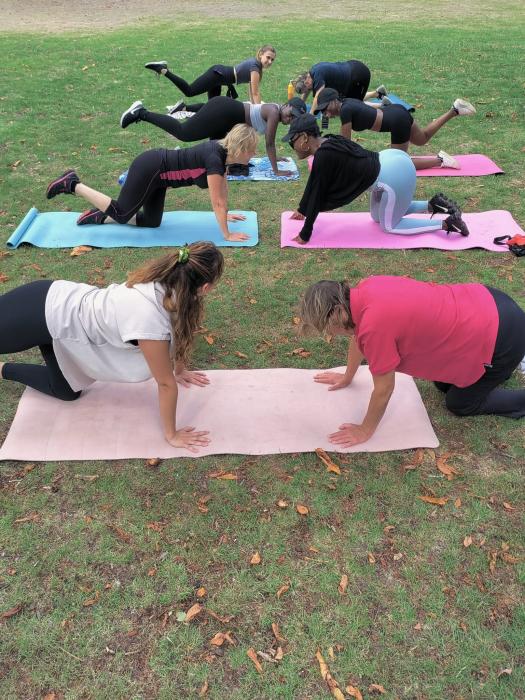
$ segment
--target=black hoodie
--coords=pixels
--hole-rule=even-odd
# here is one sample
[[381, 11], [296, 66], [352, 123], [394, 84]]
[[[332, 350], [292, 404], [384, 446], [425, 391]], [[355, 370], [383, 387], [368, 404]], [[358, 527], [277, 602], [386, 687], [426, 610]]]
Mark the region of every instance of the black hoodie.
[[306, 217], [300, 236], [305, 242], [310, 239], [315, 221], [320, 212], [333, 210], [351, 202], [370, 187], [378, 177], [380, 169], [378, 153], [366, 150], [354, 142], [340, 135], [328, 135], [315, 154], [311, 171], [298, 211]]

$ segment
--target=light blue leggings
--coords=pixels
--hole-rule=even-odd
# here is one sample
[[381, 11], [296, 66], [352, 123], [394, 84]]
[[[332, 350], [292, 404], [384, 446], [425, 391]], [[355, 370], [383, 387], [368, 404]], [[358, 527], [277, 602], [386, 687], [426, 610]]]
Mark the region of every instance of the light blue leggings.
[[428, 201], [413, 201], [413, 197], [416, 187], [416, 172], [415, 167], [407, 153], [398, 149], [387, 149], [379, 152], [380, 171], [376, 181], [370, 190], [370, 213], [373, 219], [380, 224], [382, 230], [389, 233], [408, 235], [441, 230], [443, 224], [438, 220], [404, 218], [406, 214], [428, 212]]

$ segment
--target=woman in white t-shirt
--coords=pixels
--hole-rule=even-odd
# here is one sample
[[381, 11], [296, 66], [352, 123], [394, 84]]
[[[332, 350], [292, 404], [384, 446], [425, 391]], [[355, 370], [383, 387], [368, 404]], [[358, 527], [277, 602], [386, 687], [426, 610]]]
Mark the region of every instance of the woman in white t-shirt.
[[199, 328], [203, 310], [203, 298], [218, 281], [223, 271], [224, 257], [212, 242], [197, 242], [148, 263], [129, 274], [127, 283], [110, 285], [101, 289], [91, 285], [66, 281], [39, 280], [16, 288], [0, 297], [0, 354], [12, 354], [39, 346], [45, 365], [0, 362], [0, 378], [15, 381], [62, 400], [71, 401], [79, 398], [81, 391], [95, 381], [140, 382], [153, 377], [158, 385], [160, 415], [165, 438], [171, 445], [195, 452], [209, 442], [208, 432], [176, 426], [177, 384], [204, 386], [209, 383], [205, 373], [186, 370], [195, 331]]

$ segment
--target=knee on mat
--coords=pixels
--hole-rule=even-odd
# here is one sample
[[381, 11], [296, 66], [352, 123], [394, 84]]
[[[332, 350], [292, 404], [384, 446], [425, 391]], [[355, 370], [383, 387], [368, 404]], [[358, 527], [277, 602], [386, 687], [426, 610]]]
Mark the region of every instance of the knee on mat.
[[138, 212], [136, 216], [136, 226], [139, 227], [157, 228], [161, 225], [163, 212], [158, 215], [152, 216], [145, 216], [143, 212]]
[[108, 208], [105, 212], [106, 215], [114, 221], [119, 224], [126, 224], [132, 218], [133, 214], [129, 215], [125, 215], [120, 209], [117, 202], [114, 200], [112, 200]]
[[77, 400], [81, 395], [82, 391], [74, 391], [70, 388], [64, 388], [62, 387], [58, 389], [54, 388], [54, 397], [60, 400], [69, 402]]

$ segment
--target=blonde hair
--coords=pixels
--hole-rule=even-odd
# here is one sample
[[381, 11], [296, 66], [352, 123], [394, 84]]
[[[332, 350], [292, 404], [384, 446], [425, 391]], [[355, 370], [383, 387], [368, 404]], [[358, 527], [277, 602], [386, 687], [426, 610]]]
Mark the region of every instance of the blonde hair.
[[219, 144], [228, 151], [228, 154], [234, 158], [240, 154], [252, 151], [255, 153], [258, 142], [258, 134], [254, 128], [245, 124], [236, 124], [226, 135], [224, 138], [219, 141]]
[[265, 52], [270, 52], [274, 54], [275, 57], [276, 55], [276, 49], [271, 45], [264, 45], [257, 51], [256, 55], [256, 59], [260, 61], [260, 59]]
[[350, 329], [354, 327], [350, 310], [350, 285], [345, 281], [341, 282], [322, 280], [310, 286], [305, 292], [301, 301], [300, 314], [302, 322], [302, 331], [305, 335], [313, 329], [321, 334], [325, 333], [336, 327]]
[[180, 360], [187, 362], [191, 353], [194, 333], [200, 328], [203, 315], [203, 297], [198, 292], [203, 285], [217, 283], [223, 271], [224, 259], [222, 254], [212, 242], [198, 242], [184, 246], [181, 250], [150, 261], [140, 268], [128, 274], [126, 285], [130, 287], [140, 283], [159, 282], [165, 289], [163, 305], [170, 315], [174, 347], [174, 361]]

